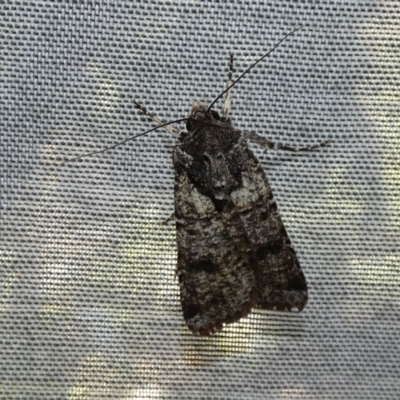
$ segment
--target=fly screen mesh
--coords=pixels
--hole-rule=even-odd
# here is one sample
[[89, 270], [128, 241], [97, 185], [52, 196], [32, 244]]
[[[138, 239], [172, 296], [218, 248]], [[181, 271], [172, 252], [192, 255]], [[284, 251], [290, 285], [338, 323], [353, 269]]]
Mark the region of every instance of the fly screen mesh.
[[[97, 2], [5, 1], [0, 4], [2, 31], [0, 178], [0, 399], [396, 399], [400, 398], [400, 289], [399, 260], [400, 223], [399, 40], [400, 7], [397, 1], [348, 1], [303, 2], [279, 1], [113, 1]], [[229, 54], [234, 53], [234, 78], [269, 50], [285, 35], [303, 24], [303, 28], [291, 36], [234, 87], [231, 115], [235, 128], [253, 131], [274, 142], [303, 147], [331, 139], [331, 146], [300, 154], [265, 149], [249, 144], [267, 174], [281, 214], [309, 285], [309, 301], [303, 312], [285, 313], [257, 310], [211, 337], [194, 336], [186, 327], [182, 314], [176, 269], [178, 248], [173, 214], [174, 210], [174, 172], [171, 152], [180, 141], [162, 128], [108, 151], [66, 163], [81, 154], [100, 150], [155, 126], [133, 107], [136, 99], [164, 121], [188, 117], [194, 99], [209, 105], [226, 86]]]

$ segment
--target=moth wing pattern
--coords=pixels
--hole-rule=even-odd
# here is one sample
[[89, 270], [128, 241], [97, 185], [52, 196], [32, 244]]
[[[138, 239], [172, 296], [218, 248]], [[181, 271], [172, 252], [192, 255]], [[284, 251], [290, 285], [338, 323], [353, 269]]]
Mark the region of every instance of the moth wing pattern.
[[196, 104], [189, 119], [191, 127], [190, 132], [174, 150], [175, 184], [175, 211], [177, 230], [178, 256], [178, 274], [180, 285], [182, 308], [186, 323], [193, 332], [202, 335], [207, 335], [221, 329], [224, 323], [233, 322], [248, 314], [253, 307], [282, 310], [303, 309], [307, 300], [307, 288], [306, 281], [279, 214], [273, 195], [262, 167], [247, 146], [246, 137], [229, 124], [213, 120], [202, 104]]
[[222, 324], [236, 321], [248, 313], [253, 305], [251, 301], [252, 291], [255, 285], [255, 278], [252, 266], [247, 253], [247, 248], [237, 248], [237, 243], [242, 241], [239, 215], [234, 212], [215, 212], [212, 202], [207, 196], [202, 195], [190, 181], [186, 172], [176, 176], [175, 186], [176, 200], [176, 218], [178, 249], [178, 264], [177, 271], [180, 283], [181, 299], [184, 318], [188, 326], [193, 332], [206, 335], [222, 328]]
[[[296, 255], [284, 226], [269, 184], [262, 166], [248, 149], [249, 154], [246, 172], [242, 171], [242, 178], [243, 186], [231, 194], [233, 201], [240, 215], [244, 230], [249, 241], [254, 261], [253, 266], [257, 284], [256, 289], [257, 297], [255, 307], [266, 309], [284, 311], [291, 311], [294, 307], [300, 311], [304, 308], [308, 298], [307, 284]], [[251, 199], [250, 204], [246, 198]]]

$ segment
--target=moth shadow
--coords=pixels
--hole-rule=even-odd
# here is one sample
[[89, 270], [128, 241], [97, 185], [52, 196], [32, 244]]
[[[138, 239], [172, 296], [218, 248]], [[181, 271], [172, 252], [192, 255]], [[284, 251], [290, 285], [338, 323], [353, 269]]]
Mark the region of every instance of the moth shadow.
[[227, 358], [234, 357], [239, 357], [244, 354], [254, 351], [256, 348], [273, 345], [274, 351], [278, 348], [286, 348], [288, 343], [297, 342], [309, 337], [308, 324], [302, 313], [290, 312], [279, 312], [260, 310], [253, 310], [249, 316], [243, 318], [234, 324], [225, 325], [223, 330], [209, 336], [194, 336], [189, 332], [182, 336], [181, 345], [186, 358], [189, 363], [201, 366], [211, 365]]
[[303, 313], [297, 312], [281, 312], [275, 311], [253, 310], [246, 328], [250, 335], [265, 335], [277, 337], [293, 337], [300, 338], [308, 336], [307, 323]]

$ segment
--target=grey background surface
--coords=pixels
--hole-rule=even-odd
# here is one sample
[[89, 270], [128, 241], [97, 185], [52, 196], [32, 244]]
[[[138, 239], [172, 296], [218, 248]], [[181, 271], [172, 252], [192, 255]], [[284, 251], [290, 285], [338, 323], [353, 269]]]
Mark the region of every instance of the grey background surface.
[[[398, 399], [400, 395], [400, 303], [399, 274], [400, 192], [399, 71], [400, 8], [398, 1], [232, 2], [175, 1], [123, 2], [77, 2], [28, 1], [0, 3], [2, 31], [0, 182], [0, 399]], [[333, 140], [331, 147], [302, 155], [268, 152], [252, 146], [268, 175], [284, 221], [308, 281], [310, 300], [303, 313], [288, 314], [257, 311], [209, 339], [194, 337], [184, 325], [175, 270], [177, 249], [174, 224], [161, 224], [173, 211], [173, 172], [171, 154], [177, 139], [162, 129], [108, 152], [63, 165], [64, 161], [88, 151], [99, 150], [153, 126], [133, 108], [133, 99], [139, 100], [165, 121], [187, 116], [194, 98], [209, 104], [225, 86], [229, 52], [235, 52], [235, 77], [270, 48], [282, 37], [300, 24], [305, 27], [284, 43], [234, 88], [232, 114], [234, 126], [255, 131], [273, 141], [296, 145], [312, 144], [329, 138]]]

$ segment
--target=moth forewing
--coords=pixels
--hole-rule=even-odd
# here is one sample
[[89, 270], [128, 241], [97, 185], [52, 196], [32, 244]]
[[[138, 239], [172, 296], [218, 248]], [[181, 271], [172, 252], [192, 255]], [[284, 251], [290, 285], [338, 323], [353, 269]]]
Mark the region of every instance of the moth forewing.
[[281, 219], [270, 187], [261, 165], [247, 146], [247, 137], [228, 123], [222, 122], [202, 105], [196, 102], [188, 119], [190, 132], [174, 150], [175, 184], [175, 209], [178, 251], [178, 268], [183, 314], [188, 327], [195, 333], [207, 335], [221, 329], [223, 324], [233, 322], [248, 314], [253, 307], [289, 311], [295, 308], [302, 311], [307, 301], [307, 288], [306, 281]]

